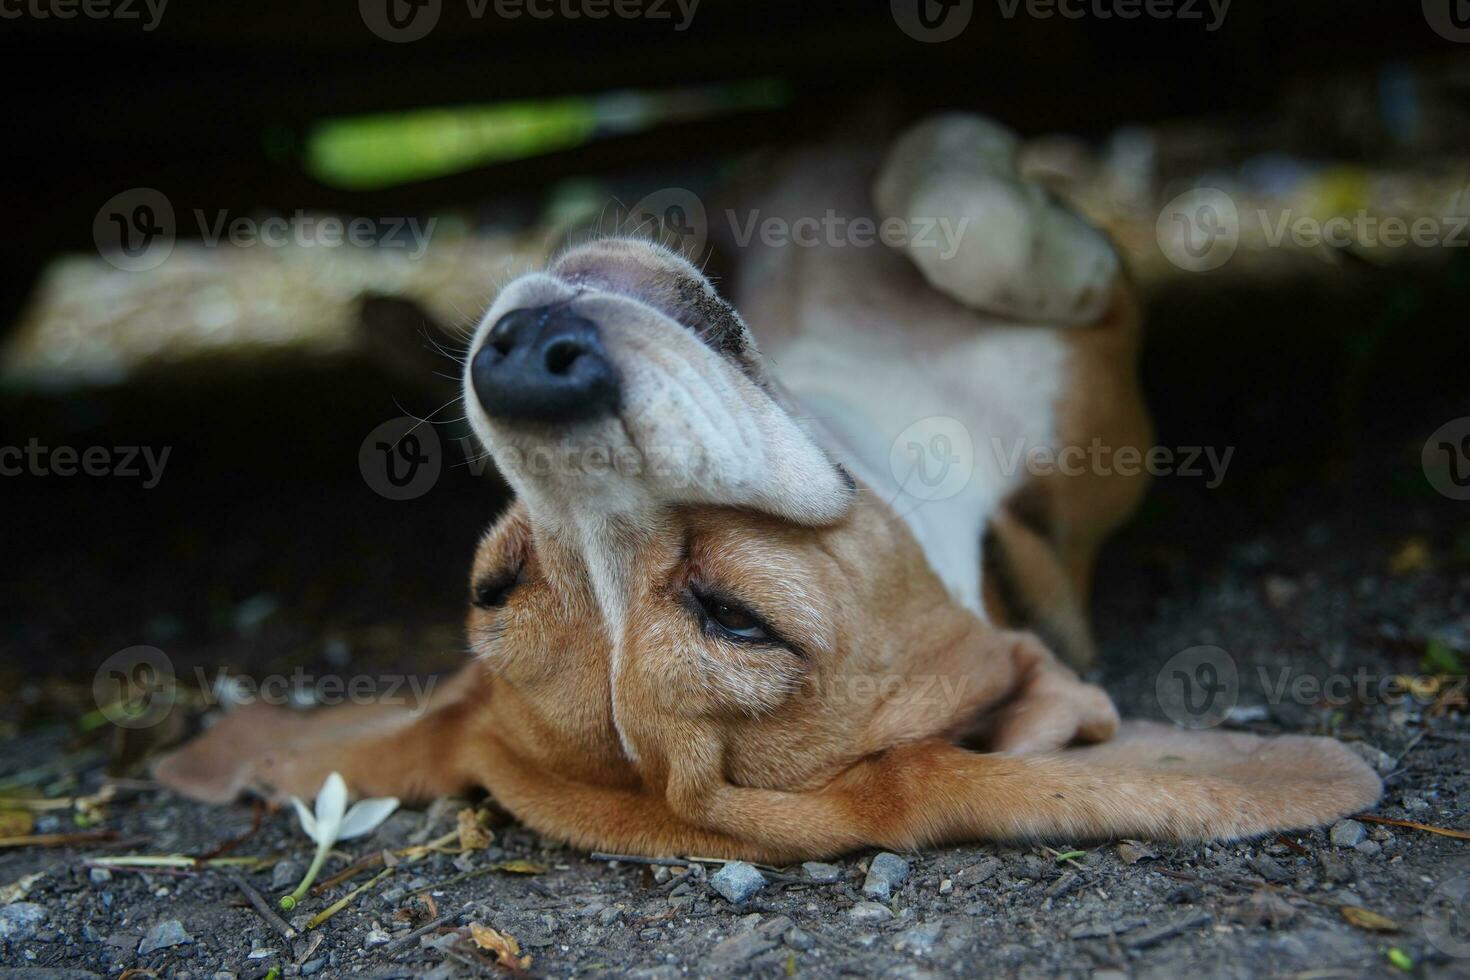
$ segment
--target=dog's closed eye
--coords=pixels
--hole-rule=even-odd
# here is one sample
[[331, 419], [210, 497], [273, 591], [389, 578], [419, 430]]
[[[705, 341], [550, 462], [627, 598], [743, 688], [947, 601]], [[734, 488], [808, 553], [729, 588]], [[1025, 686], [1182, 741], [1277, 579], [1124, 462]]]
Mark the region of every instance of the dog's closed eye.
[[519, 564], [501, 572], [483, 577], [475, 583], [471, 601], [475, 607], [484, 610], [498, 609], [505, 605], [514, 589], [524, 581], [524, 566]]
[[691, 584], [689, 591], [692, 609], [706, 631], [720, 638], [737, 642], [769, 645], [786, 647], [799, 655], [799, 651], [753, 610], [738, 600], [709, 587]]

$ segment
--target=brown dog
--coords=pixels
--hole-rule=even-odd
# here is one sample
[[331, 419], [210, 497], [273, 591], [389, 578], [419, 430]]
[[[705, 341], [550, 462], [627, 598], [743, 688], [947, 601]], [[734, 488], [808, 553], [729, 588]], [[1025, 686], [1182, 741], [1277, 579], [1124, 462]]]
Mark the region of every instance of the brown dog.
[[481, 787], [529, 826], [584, 847], [642, 853], [723, 855], [778, 862], [876, 845], [898, 848], [973, 838], [1231, 837], [1326, 822], [1377, 800], [1379, 781], [1357, 757], [1329, 739], [1198, 733], [1119, 721], [1109, 698], [1053, 656], [1081, 665], [1093, 654], [1083, 606], [1096, 547], [1142, 496], [1142, 477], [1035, 475], [1012, 463], [1030, 447], [1147, 447], [1151, 434], [1134, 379], [1138, 311], [1104, 237], [1015, 175], [1015, 139], [982, 119], [949, 116], [919, 125], [880, 158], [842, 150], [802, 161], [749, 213], [790, 238], [748, 248], [734, 295], [766, 340], [763, 356], [737, 312], [680, 256], [643, 240], [611, 239], [585, 245], [504, 288], [478, 328], [464, 374], [469, 419], [518, 496], [483, 540], [474, 564], [469, 632], [477, 657], [418, 715], [368, 705], [301, 715], [259, 706], [236, 712], [158, 767], [160, 779], [195, 797], [223, 802], [245, 788], [309, 796], [334, 769], [359, 793], [420, 798]]

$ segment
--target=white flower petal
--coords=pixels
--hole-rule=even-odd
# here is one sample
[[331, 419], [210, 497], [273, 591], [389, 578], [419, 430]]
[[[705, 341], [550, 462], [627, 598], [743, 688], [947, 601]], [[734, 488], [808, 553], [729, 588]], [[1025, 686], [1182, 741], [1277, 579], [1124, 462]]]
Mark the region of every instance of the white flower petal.
[[317, 837], [317, 821], [305, 804], [298, 798], [293, 796], [291, 800], [303, 830], [314, 841]]
[[326, 779], [315, 801], [315, 812], [319, 833], [334, 840], [338, 838], [340, 824], [346, 811], [348, 794], [346, 785], [340, 773], [334, 771]]
[[374, 798], [362, 800], [353, 805], [345, 817], [338, 832], [338, 840], [345, 840], [364, 835], [374, 830], [397, 809], [400, 801], [396, 798]]

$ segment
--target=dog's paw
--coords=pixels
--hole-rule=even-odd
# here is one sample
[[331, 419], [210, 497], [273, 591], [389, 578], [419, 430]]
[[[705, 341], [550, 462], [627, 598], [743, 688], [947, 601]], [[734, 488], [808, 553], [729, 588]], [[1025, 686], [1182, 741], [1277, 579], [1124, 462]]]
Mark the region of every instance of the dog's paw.
[[1117, 711], [1106, 691], [1060, 671], [1037, 675], [1013, 702], [1000, 709], [993, 721], [991, 750], [1016, 755], [1053, 751], [1075, 743], [1095, 743], [1109, 740], [1118, 730], [1121, 721]]
[[930, 118], [907, 131], [890, 150], [874, 186], [874, 201], [882, 220], [898, 219], [908, 231], [901, 245], [933, 287], [975, 309], [1025, 321], [1065, 325], [1090, 324], [1103, 313], [1120, 270], [1118, 255], [1105, 235], [1050, 197], [1042, 187], [1019, 178], [1015, 162], [1018, 140], [1012, 132], [982, 117], [956, 114]]

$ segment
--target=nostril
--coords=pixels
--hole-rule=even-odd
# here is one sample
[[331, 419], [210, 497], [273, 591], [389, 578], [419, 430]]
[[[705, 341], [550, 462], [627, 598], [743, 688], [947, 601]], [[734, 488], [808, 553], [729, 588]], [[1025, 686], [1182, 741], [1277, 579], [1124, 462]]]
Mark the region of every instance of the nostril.
[[573, 339], [560, 339], [549, 345], [544, 354], [544, 363], [548, 372], [554, 375], [562, 376], [568, 373], [577, 359], [586, 351], [583, 345]]

